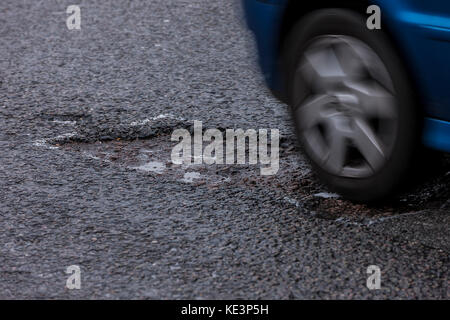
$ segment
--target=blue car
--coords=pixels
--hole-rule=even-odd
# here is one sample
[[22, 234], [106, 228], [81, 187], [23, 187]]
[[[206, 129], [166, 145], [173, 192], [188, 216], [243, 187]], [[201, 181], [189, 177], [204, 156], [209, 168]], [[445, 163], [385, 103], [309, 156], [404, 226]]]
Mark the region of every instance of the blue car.
[[410, 179], [416, 162], [423, 154], [424, 146], [443, 151], [450, 152], [450, 0], [315, 0], [311, 1], [293, 0], [243, 0], [243, 7], [248, 26], [254, 33], [259, 54], [259, 63], [267, 84], [275, 95], [290, 106], [300, 145], [322, 182], [351, 200], [369, 202], [389, 197]]

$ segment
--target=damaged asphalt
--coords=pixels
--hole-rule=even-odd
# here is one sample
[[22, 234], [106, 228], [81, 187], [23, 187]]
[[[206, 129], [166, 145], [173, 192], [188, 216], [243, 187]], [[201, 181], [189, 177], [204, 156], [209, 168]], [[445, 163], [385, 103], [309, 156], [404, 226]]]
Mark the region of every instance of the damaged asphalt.
[[[5, 0], [0, 6], [0, 298], [211, 299], [401, 298], [444, 299], [449, 297], [449, 159], [444, 158], [437, 172], [420, 186], [395, 200], [393, 204], [374, 208], [353, 204], [329, 194], [313, 177], [307, 164], [297, 152], [286, 107], [270, 95], [257, 68], [252, 38], [240, 19], [237, 3], [216, 0], [138, 1], [81, 1], [81, 31], [69, 31], [65, 23], [68, 1]], [[171, 133], [178, 128], [191, 128], [193, 120], [201, 120], [205, 128], [278, 128], [282, 136], [279, 173], [273, 177], [261, 177], [256, 166], [226, 166], [174, 167], [170, 165]], [[66, 289], [66, 267], [77, 264], [81, 269], [81, 290]], [[381, 268], [381, 290], [368, 290], [366, 269], [371, 264]]]

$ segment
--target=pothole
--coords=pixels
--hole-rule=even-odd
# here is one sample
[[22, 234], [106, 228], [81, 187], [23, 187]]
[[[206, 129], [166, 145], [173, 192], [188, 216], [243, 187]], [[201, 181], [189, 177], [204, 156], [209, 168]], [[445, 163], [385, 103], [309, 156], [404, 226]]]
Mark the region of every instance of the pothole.
[[55, 145], [62, 150], [81, 153], [87, 157], [100, 160], [113, 165], [124, 167], [141, 172], [144, 174], [159, 175], [163, 175], [167, 178], [185, 183], [196, 184], [207, 184], [212, 187], [219, 183], [230, 183], [233, 181], [242, 179], [243, 176], [256, 175], [260, 174], [258, 165], [228, 165], [188, 164], [173, 164], [171, 160], [171, 155], [172, 149], [177, 143], [170, 140], [171, 136], [163, 134], [147, 139], [123, 140], [119, 138], [108, 141], [98, 141], [91, 143], [77, 141], [65, 142], [60, 142]]
[[171, 160], [171, 150], [178, 142], [171, 142], [171, 133], [176, 129], [185, 128], [192, 132], [192, 124], [181, 119], [168, 115], [162, 115], [134, 122], [106, 135], [102, 133], [96, 136], [92, 134], [84, 135], [69, 133], [52, 138], [36, 141], [35, 145], [45, 146], [71, 152], [78, 152], [87, 157], [150, 175], [161, 176], [170, 180], [193, 185], [205, 185], [209, 188], [220, 189], [222, 184], [229, 184], [249, 188], [259, 188], [271, 193], [281, 202], [303, 208], [317, 217], [330, 220], [349, 219], [353, 220], [381, 218], [432, 209], [448, 210], [450, 206], [450, 156], [445, 156], [441, 167], [421, 185], [397, 197], [388, 204], [373, 206], [352, 203], [327, 190], [318, 182], [295, 146], [295, 142], [291, 139], [282, 138], [280, 142], [280, 167], [278, 173], [272, 176], [260, 176], [260, 165], [241, 165], [173, 164]]

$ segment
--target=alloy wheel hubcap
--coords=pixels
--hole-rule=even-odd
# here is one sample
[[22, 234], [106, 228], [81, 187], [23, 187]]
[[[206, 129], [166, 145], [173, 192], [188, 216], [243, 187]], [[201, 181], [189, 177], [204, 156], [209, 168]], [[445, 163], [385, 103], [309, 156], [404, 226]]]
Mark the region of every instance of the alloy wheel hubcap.
[[295, 99], [295, 116], [300, 132], [300, 137], [313, 160], [329, 173], [344, 177], [362, 178], [371, 176], [384, 165], [391, 154], [397, 131], [397, 116], [395, 92], [393, 84], [385, 65], [373, 50], [361, 41], [353, 37], [337, 35], [330, 35], [315, 38], [304, 52], [297, 69], [294, 85], [297, 91]]

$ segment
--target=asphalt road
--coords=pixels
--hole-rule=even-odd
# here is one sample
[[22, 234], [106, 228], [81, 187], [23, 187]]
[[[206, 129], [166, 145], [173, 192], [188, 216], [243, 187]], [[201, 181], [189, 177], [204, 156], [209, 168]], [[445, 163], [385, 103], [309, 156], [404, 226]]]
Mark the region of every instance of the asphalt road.
[[[399, 298], [449, 298], [449, 195], [450, 167], [448, 159], [444, 159], [438, 173], [390, 205], [374, 208], [349, 203], [330, 194], [316, 182], [307, 165], [296, 150], [286, 106], [276, 101], [265, 88], [257, 67], [252, 37], [243, 26], [235, 2], [216, 0], [81, 1], [81, 31], [67, 30], [65, 10], [73, 1], [2, 0], [0, 8], [0, 298], [212, 299]], [[178, 128], [191, 128], [193, 120], [201, 120], [207, 128], [278, 128], [282, 135], [279, 173], [273, 177], [261, 177], [256, 166], [170, 166], [171, 132]], [[66, 289], [66, 266], [77, 265], [81, 267], [81, 289]], [[369, 290], [366, 286], [368, 265], [378, 265], [381, 270], [381, 290]], [[150, 160], [162, 168], [143, 166]]]

